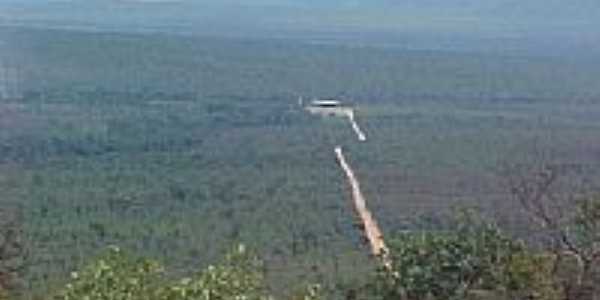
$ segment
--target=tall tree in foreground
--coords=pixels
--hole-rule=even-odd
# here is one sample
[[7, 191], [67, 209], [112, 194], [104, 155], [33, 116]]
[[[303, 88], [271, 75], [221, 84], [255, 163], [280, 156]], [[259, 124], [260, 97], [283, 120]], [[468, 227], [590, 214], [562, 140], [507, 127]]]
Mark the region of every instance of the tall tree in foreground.
[[600, 280], [598, 273], [600, 266], [600, 197], [584, 190], [576, 178], [581, 176], [570, 166], [542, 163], [534, 166], [511, 166], [505, 173], [511, 193], [531, 219], [535, 225], [539, 226], [546, 238], [547, 251], [551, 252], [554, 259], [553, 273], [556, 285], [560, 286], [565, 300], [589, 300], [598, 299], [600, 291], [597, 284]]
[[5, 298], [8, 293], [15, 290], [24, 269], [26, 260], [26, 251], [22, 226], [21, 217], [17, 209], [0, 208], [0, 299]]

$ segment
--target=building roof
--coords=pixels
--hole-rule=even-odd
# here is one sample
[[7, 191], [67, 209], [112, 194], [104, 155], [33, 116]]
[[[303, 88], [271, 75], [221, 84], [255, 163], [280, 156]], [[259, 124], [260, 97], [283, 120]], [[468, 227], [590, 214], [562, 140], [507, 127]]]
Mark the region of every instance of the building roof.
[[341, 105], [341, 101], [330, 99], [319, 99], [317, 100], [313, 100], [311, 103], [311, 105], [316, 106], [339, 106]]

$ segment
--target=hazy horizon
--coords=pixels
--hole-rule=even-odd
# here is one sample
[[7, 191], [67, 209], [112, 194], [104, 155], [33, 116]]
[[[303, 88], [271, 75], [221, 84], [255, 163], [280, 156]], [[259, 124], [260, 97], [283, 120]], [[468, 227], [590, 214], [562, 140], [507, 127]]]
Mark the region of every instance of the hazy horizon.
[[526, 1], [504, 0], [477, 1], [471, 0], [452, 0], [400, 1], [378, 0], [367, 3], [348, 0], [262, 0], [249, 2], [229, 0], [207, 0], [203, 1], [179, 0], [97, 0], [90, 1], [72, 0], [6, 0], [0, 3], [0, 24], [9, 25], [47, 27], [63, 27], [119, 31], [127, 31], [150, 28], [178, 32], [219, 35], [253, 35], [265, 37], [292, 35], [299, 32], [326, 33], [358, 33], [414, 34], [445, 38], [464, 37], [496, 39], [569, 39], [593, 44], [600, 29], [600, 6], [589, 0], [562, 1], [556, 0], [532, 0]]

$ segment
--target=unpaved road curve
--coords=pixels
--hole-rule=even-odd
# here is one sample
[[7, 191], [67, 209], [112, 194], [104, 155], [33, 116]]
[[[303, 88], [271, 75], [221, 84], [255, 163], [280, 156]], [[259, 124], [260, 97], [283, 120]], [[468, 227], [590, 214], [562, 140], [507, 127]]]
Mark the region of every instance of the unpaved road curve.
[[372, 214], [367, 207], [365, 198], [360, 188], [360, 184], [355, 175], [352, 169], [345, 158], [342, 148], [338, 146], [335, 151], [338, 162], [346, 174], [347, 179], [351, 186], [354, 207], [362, 223], [365, 235], [370, 244], [372, 254], [382, 259], [383, 265], [387, 268], [391, 268], [391, 261], [388, 255], [389, 252], [384, 240], [383, 235], [377, 223]]

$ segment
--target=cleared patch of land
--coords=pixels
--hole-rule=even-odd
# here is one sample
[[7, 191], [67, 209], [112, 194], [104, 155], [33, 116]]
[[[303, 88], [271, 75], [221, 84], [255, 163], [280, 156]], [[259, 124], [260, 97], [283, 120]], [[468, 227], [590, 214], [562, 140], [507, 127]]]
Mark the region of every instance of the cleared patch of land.
[[350, 123], [352, 129], [356, 135], [357, 139], [361, 142], [365, 142], [367, 139], [366, 135], [358, 124], [355, 118], [355, 109], [348, 107], [325, 107], [307, 106], [305, 109], [312, 114], [317, 115], [328, 117], [334, 116], [338, 117], [347, 118]]

